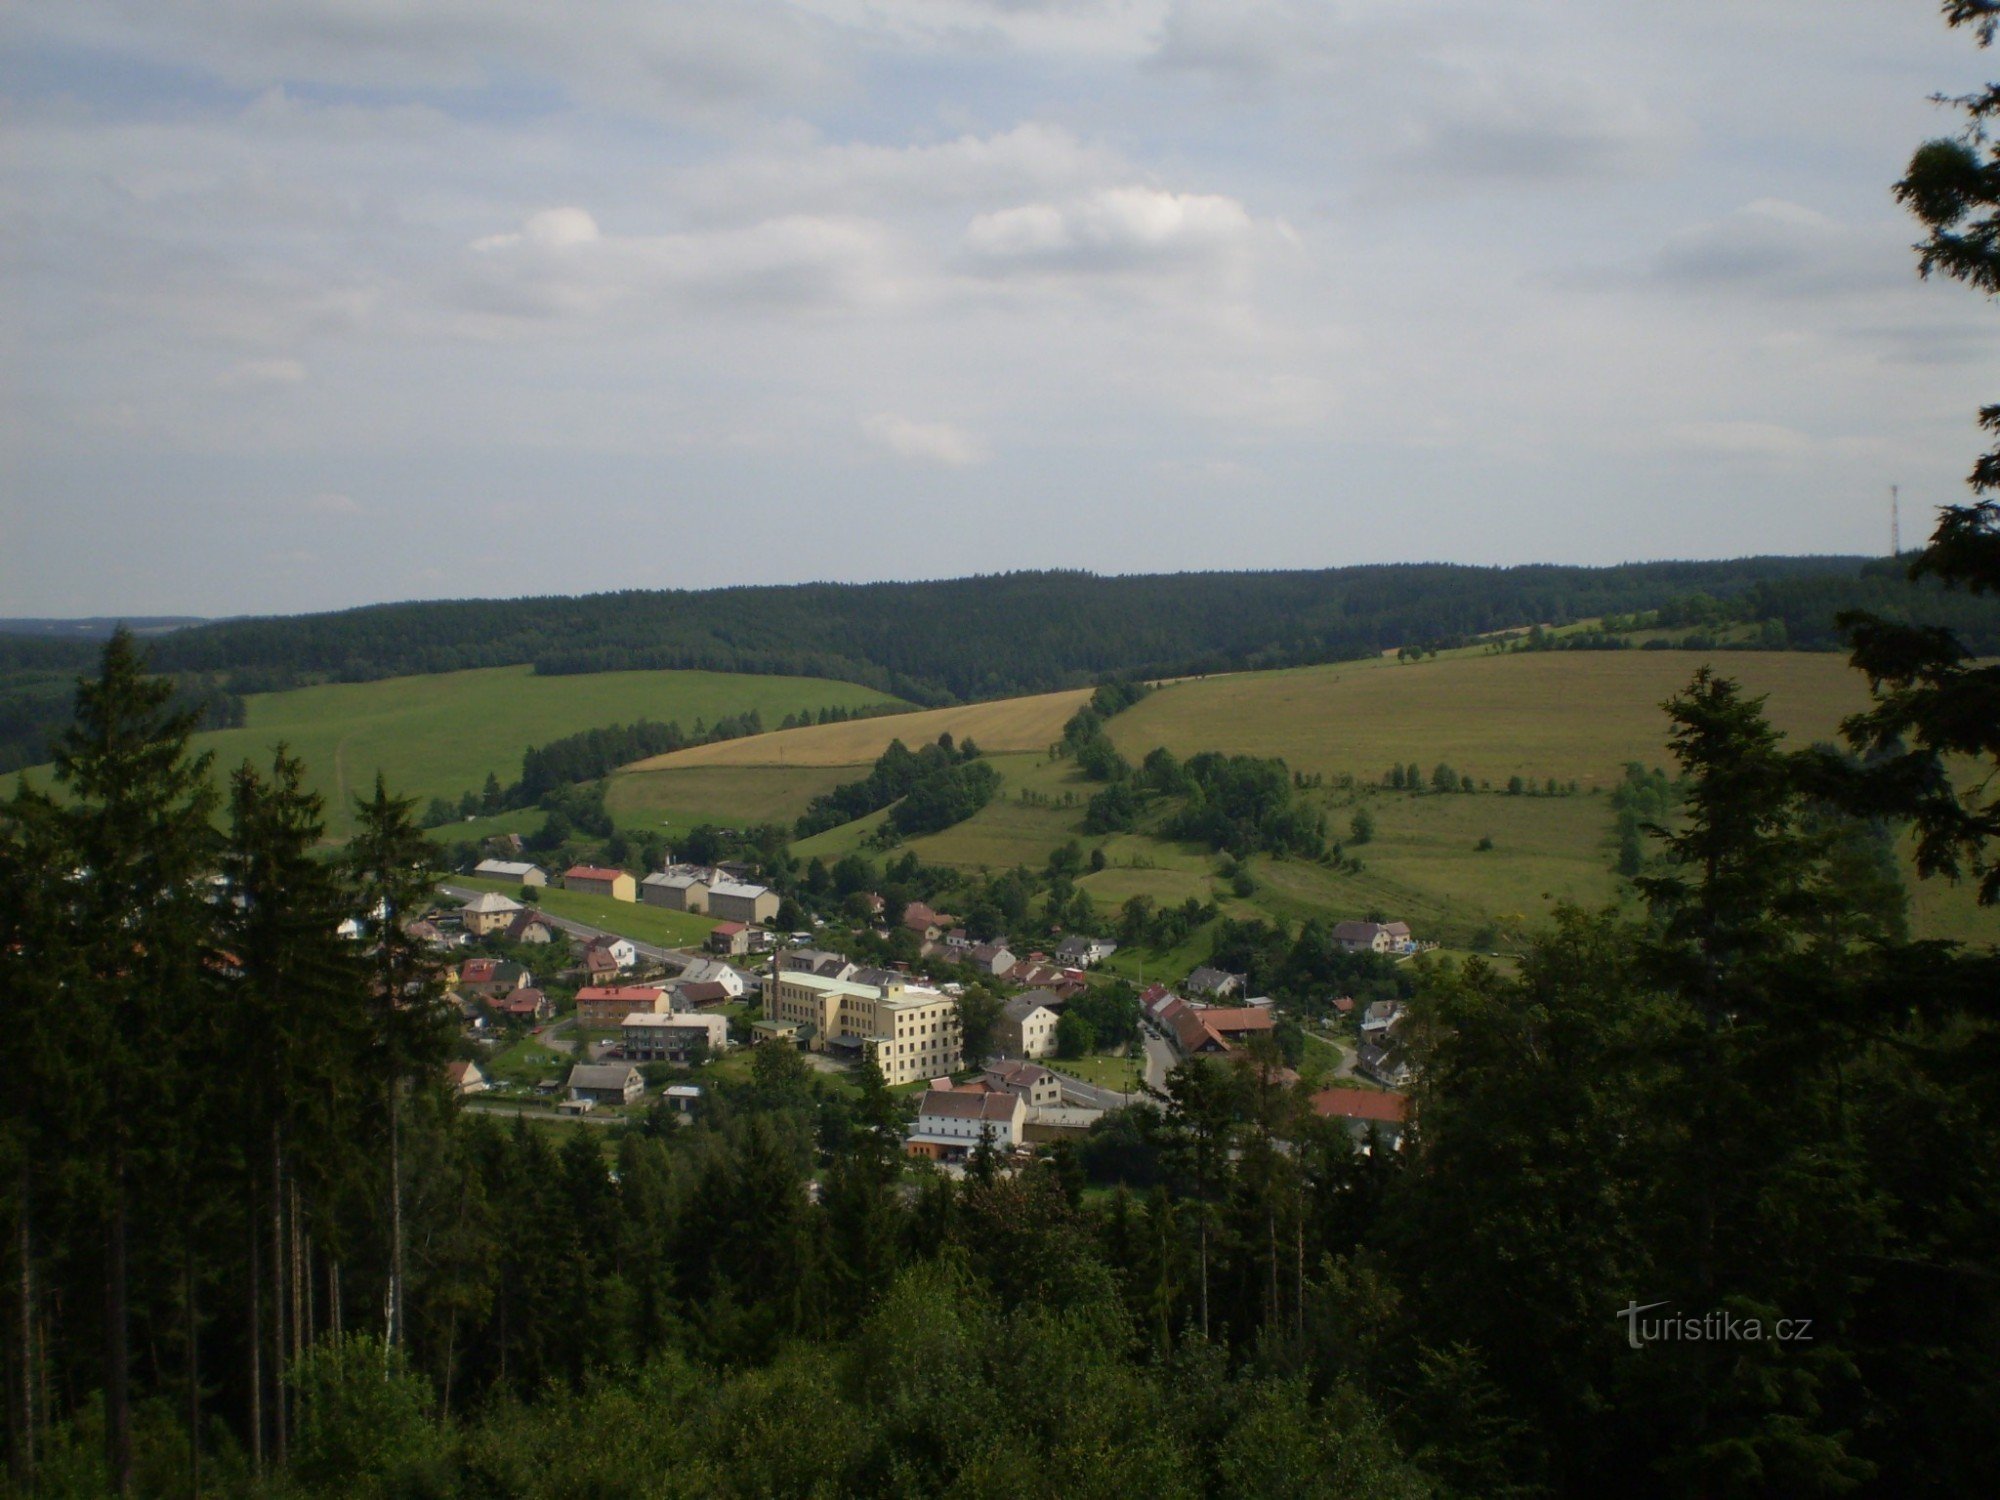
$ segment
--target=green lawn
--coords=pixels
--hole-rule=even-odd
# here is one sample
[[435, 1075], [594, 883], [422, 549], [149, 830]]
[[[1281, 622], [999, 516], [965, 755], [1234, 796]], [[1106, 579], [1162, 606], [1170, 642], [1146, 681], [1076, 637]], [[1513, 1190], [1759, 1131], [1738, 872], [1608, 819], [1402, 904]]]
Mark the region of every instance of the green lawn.
[[546, 1077], [565, 1078], [574, 1059], [569, 1055], [544, 1046], [532, 1038], [525, 1036], [496, 1050], [489, 1056], [480, 1060], [480, 1069], [493, 1084], [527, 1088]]
[[[539, 891], [537, 904], [553, 915], [584, 923], [640, 942], [669, 947], [700, 946], [717, 923], [708, 917], [550, 887]], [[474, 889], [491, 890], [519, 899], [519, 885], [455, 874], [448, 881]]]
[[215, 751], [219, 780], [246, 757], [268, 765], [272, 744], [283, 739], [307, 762], [311, 785], [329, 798], [329, 832], [338, 840], [351, 831], [349, 797], [369, 791], [378, 768], [397, 794], [456, 799], [466, 790], [478, 790], [490, 772], [506, 783], [519, 779], [522, 750], [578, 731], [641, 719], [679, 722], [684, 729], [755, 709], [769, 725], [797, 711], [895, 701], [873, 688], [827, 679], [689, 671], [625, 672], [540, 677], [523, 665], [350, 684], [331, 684], [247, 698], [247, 727], [198, 735], [195, 748]]
[[1075, 1059], [1043, 1058], [1041, 1063], [1052, 1070], [1081, 1080], [1096, 1087], [1121, 1092], [1134, 1091], [1137, 1076], [1132, 1058], [1099, 1054]]

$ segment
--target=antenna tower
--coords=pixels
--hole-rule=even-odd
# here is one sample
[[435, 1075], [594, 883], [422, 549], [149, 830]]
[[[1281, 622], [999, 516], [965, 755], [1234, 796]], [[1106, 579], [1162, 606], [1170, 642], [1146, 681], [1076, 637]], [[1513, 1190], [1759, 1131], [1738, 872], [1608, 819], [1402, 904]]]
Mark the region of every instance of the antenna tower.
[[1899, 486], [1891, 485], [1892, 531], [1892, 558], [1899, 558], [1901, 553], [1900, 538], [1900, 517]]

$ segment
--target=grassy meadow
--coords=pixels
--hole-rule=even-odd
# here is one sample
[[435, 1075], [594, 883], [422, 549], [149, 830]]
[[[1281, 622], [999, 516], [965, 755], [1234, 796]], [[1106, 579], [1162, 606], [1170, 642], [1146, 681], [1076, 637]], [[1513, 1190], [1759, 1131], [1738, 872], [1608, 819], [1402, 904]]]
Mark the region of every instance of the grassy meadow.
[[1159, 744], [1182, 756], [1209, 748], [1285, 759], [1294, 769], [1377, 781], [1392, 764], [1418, 762], [1426, 777], [1437, 761], [1501, 787], [1513, 775], [1608, 787], [1617, 781], [1626, 760], [1668, 765], [1663, 701], [1682, 688], [1703, 659], [1756, 693], [1768, 694], [1766, 713], [1795, 745], [1835, 736], [1840, 719], [1866, 705], [1866, 682], [1837, 654], [1724, 652], [1705, 658], [1685, 651], [1458, 653], [1414, 664], [1388, 659], [1184, 680], [1165, 687], [1110, 722], [1109, 733], [1123, 754], [1135, 760]]
[[[666, 947], [700, 946], [716, 924], [714, 920], [697, 914], [678, 912], [640, 902], [627, 903], [602, 896], [564, 890], [553, 886], [539, 890], [536, 905], [552, 915], [590, 925], [639, 942]], [[518, 900], [520, 888], [517, 884], [453, 874], [450, 883], [474, 889], [495, 891]]]
[[329, 799], [329, 834], [339, 840], [351, 830], [350, 797], [370, 790], [378, 768], [398, 794], [451, 799], [481, 787], [490, 772], [506, 783], [519, 779], [523, 750], [579, 731], [642, 719], [679, 722], [684, 729], [755, 709], [767, 723], [801, 711], [895, 701], [873, 688], [824, 679], [691, 671], [649, 671], [540, 677], [524, 665], [349, 684], [333, 684], [248, 697], [246, 727], [200, 734], [194, 747], [215, 752], [219, 781], [246, 758], [268, 765], [272, 745], [283, 739], [306, 761], [311, 785]]
[[[1354, 813], [1365, 805], [1376, 827], [1372, 842], [1349, 849], [1364, 867], [1357, 873], [1260, 855], [1248, 863], [1256, 888], [1247, 898], [1234, 895], [1210, 852], [1134, 833], [1091, 839], [1079, 833], [1083, 807], [1096, 786], [1044, 753], [995, 754], [1004, 785], [996, 801], [960, 826], [909, 842], [924, 861], [977, 870], [1040, 865], [1065, 838], [1105, 849], [1107, 867], [1080, 880], [1106, 914], [1136, 894], [1167, 904], [1213, 899], [1227, 916], [1358, 916], [1375, 909], [1409, 921], [1422, 934], [1462, 946], [1490, 927], [1507, 942], [1564, 901], [1594, 906], [1619, 900], [1609, 790], [1629, 760], [1670, 767], [1661, 702], [1684, 685], [1702, 659], [1688, 652], [1460, 654], [1414, 665], [1385, 660], [1180, 681], [1161, 689], [1111, 722], [1112, 737], [1133, 761], [1161, 743], [1183, 755], [1206, 749], [1280, 757], [1303, 771], [1356, 776], [1359, 786], [1313, 791], [1334, 835], [1345, 840]], [[1768, 696], [1767, 713], [1794, 745], [1834, 737], [1840, 720], [1865, 704], [1865, 684], [1835, 655], [1728, 652], [1710, 658], [1717, 669]], [[1969, 888], [1913, 881], [1911, 916], [1917, 934], [1990, 942], [2000, 938], [2000, 915], [1976, 909]], [[1390, 792], [1376, 785], [1390, 763], [1417, 761], [1426, 776], [1440, 759], [1492, 789], [1445, 796]], [[796, 845], [801, 857], [833, 858], [858, 846], [883, 816], [878, 814]], [[1124, 967], [1156, 973], [1206, 955], [1205, 937], [1173, 955], [1133, 955]], [[1511, 776], [1579, 784], [1575, 796], [1509, 796], [1503, 789]], [[798, 776], [772, 765], [767, 777]]]
[[605, 804], [618, 826], [632, 831], [663, 830], [671, 837], [706, 822], [739, 827], [770, 823], [790, 824], [803, 813], [813, 798], [858, 774], [854, 767], [830, 766], [771, 767], [703, 764], [644, 771], [628, 767], [610, 778]]

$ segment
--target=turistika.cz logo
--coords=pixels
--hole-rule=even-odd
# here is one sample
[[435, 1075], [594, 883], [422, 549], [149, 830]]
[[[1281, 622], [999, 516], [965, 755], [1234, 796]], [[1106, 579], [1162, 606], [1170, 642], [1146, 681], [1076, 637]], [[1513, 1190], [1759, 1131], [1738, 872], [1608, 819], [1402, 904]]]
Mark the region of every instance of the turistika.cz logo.
[[1784, 1318], [1769, 1320], [1714, 1309], [1700, 1316], [1666, 1313], [1651, 1318], [1643, 1315], [1669, 1305], [1667, 1301], [1644, 1304], [1630, 1303], [1615, 1315], [1626, 1322], [1629, 1347], [1636, 1349], [1655, 1342], [1764, 1342], [1772, 1338], [1780, 1342], [1811, 1342], [1811, 1318]]

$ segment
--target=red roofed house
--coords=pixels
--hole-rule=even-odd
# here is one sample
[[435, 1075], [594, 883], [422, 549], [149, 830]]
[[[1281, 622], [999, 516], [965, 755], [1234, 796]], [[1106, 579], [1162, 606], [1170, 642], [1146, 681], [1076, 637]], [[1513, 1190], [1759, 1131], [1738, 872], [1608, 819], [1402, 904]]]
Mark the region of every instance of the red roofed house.
[[1254, 1007], [1234, 1009], [1204, 1008], [1184, 1005], [1167, 1017], [1180, 1051], [1185, 1055], [1225, 1053], [1233, 1050], [1249, 1036], [1258, 1032], [1268, 1033], [1274, 1029], [1275, 1018], [1268, 1008]]
[[637, 887], [634, 878], [627, 872], [613, 868], [578, 865], [567, 870], [563, 877], [564, 889], [607, 897], [624, 902], [637, 902]]
[[541, 989], [534, 987], [522, 987], [489, 1002], [494, 1013], [509, 1019], [533, 1024], [549, 1019], [553, 1014], [553, 1004]]
[[482, 957], [468, 960], [461, 966], [457, 987], [462, 991], [491, 999], [502, 997], [517, 989], [532, 983], [532, 976], [522, 965], [506, 960]]
[[745, 924], [738, 922], [720, 922], [711, 930], [705, 944], [711, 952], [735, 955], [747, 953], [749, 946], [749, 930]]
[[1391, 1147], [1398, 1146], [1409, 1115], [1409, 1098], [1404, 1094], [1352, 1088], [1336, 1087], [1322, 1090], [1312, 1096], [1310, 1104], [1319, 1118], [1343, 1120], [1357, 1139], [1365, 1139], [1372, 1130], [1378, 1132]]
[[579, 989], [576, 996], [578, 1024], [586, 1028], [613, 1030], [619, 1028], [627, 1015], [637, 1013], [665, 1014], [671, 1006], [665, 992], [655, 986], [619, 986], [590, 986]]

